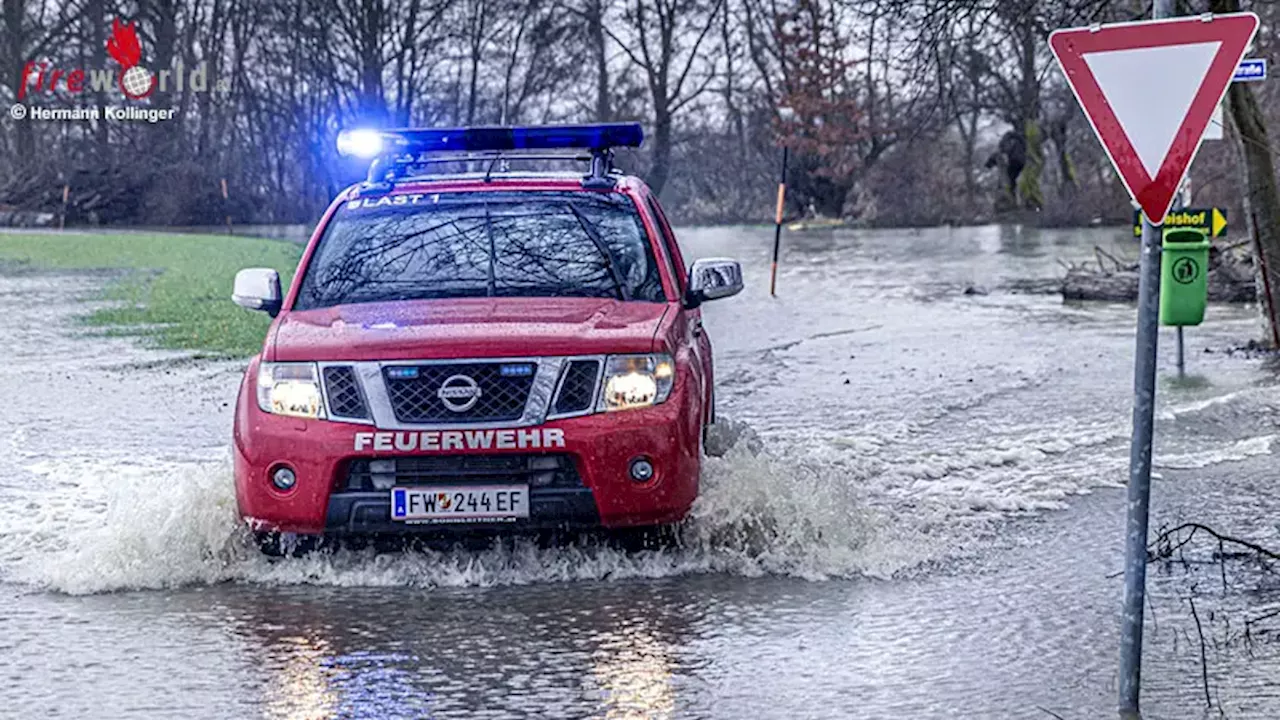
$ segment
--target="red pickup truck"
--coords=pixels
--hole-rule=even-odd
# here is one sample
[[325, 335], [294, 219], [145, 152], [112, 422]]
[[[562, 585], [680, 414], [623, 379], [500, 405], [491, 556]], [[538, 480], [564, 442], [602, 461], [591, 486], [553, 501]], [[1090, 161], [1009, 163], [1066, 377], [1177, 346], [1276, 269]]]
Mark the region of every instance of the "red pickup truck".
[[[239, 509], [267, 553], [290, 552], [332, 536], [652, 527], [680, 522], [697, 496], [704, 431], [714, 418], [712, 348], [701, 322], [701, 303], [735, 294], [742, 289], [741, 269], [734, 260], [704, 259], [687, 266], [657, 199], [642, 181], [612, 170], [613, 147], [640, 144], [639, 125], [613, 125], [387, 131], [345, 134], [338, 144], [350, 153], [374, 159], [367, 180], [340, 192], [317, 225], [286, 296], [274, 269], [245, 269], [235, 277], [234, 302], [274, 316], [260, 355], [250, 361], [240, 389], [234, 421], [235, 484]], [[514, 162], [589, 161], [589, 174], [509, 170]], [[429, 174], [439, 165], [478, 171]]]

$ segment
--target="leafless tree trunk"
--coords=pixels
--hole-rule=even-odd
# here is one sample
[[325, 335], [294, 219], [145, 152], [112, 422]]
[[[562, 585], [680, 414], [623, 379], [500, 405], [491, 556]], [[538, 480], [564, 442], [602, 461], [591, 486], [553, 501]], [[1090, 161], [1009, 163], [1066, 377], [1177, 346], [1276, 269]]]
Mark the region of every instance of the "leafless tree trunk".
[[[86, 4], [84, 14], [84, 25], [87, 37], [91, 38], [91, 44], [86, 53], [87, 66], [95, 68], [105, 67], [106, 55], [105, 49], [107, 22], [107, 10], [105, 0], [90, 0]], [[109, 143], [109, 127], [107, 123], [97, 123], [94, 129], [96, 151], [100, 159], [109, 158], [111, 150]], [[105, 105], [105, 93], [98, 91], [94, 93], [94, 102], [99, 106]]]
[[[724, 0], [714, 0], [708, 5], [682, 0], [636, 0], [625, 14], [631, 39], [620, 38], [606, 27], [606, 31], [644, 75], [649, 92], [652, 111], [652, 161], [646, 180], [655, 193], [660, 194], [670, 176], [674, 122], [675, 115], [705, 91], [714, 78], [714, 62], [703, 47]], [[712, 64], [711, 69], [704, 66], [701, 79], [691, 77], [695, 70], [703, 63]]]
[[[1280, 290], [1280, 190], [1277, 186], [1275, 166], [1265, 119], [1250, 87], [1243, 83], [1232, 83], [1228, 92], [1230, 113], [1238, 136], [1246, 187], [1245, 207], [1254, 244], [1258, 291], [1269, 332], [1267, 341], [1280, 348], [1280, 308], [1276, 307], [1276, 292]], [[1240, 11], [1239, 0], [1212, 0], [1211, 7], [1214, 12], [1223, 13]]]
[[1277, 187], [1274, 162], [1265, 121], [1251, 89], [1245, 84], [1233, 83], [1228, 93], [1231, 116], [1239, 138], [1247, 191], [1244, 201], [1249, 231], [1253, 238], [1258, 291], [1268, 328], [1267, 341], [1280, 348], [1280, 308], [1276, 307], [1276, 292], [1280, 290], [1280, 191]]
[[[4, 41], [3, 46], [4, 54], [0, 66], [0, 71], [3, 75], [3, 82], [12, 86], [13, 97], [18, 98], [19, 84], [22, 77], [22, 69], [26, 62], [24, 51], [27, 47], [26, 18], [26, 9], [24, 0], [3, 0]], [[30, 161], [34, 148], [34, 135], [28, 122], [14, 122], [13, 148], [16, 165], [23, 166]]]
[[471, 125], [475, 123], [478, 99], [478, 84], [480, 68], [483, 58], [482, 52], [485, 46], [489, 7], [486, 0], [472, 0], [468, 5], [468, 12], [466, 32], [469, 53], [467, 58], [468, 68], [468, 85], [465, 116], [466, 125]]
[[[51, 8], [44, 2], [31, 7], [26, 0], [4, 0], [0, 17], [0, 85], [7, 86], [16, 100], [20, 90], [24, 67], [28, 61], [39, 59], [62, 38], [65, 32], [80, 15], [82, 8], [79, 3], [69, 2], [59, 8], [60, 14], [51, 18], [44, 17]], [[14, 122], [13, 149], [20, 167], [34, 162], [35, 136], [31, 121]]]
[[612, 119], [610, 77], [608, 63], [608, 55], [604, 25], [605, 21], [605, 7], [604, 0], [587, 0], [583, 15], [589, 40], [591, 56], [594, 64], [595, 95], [594, 116], [598, 122], [607, 122]]

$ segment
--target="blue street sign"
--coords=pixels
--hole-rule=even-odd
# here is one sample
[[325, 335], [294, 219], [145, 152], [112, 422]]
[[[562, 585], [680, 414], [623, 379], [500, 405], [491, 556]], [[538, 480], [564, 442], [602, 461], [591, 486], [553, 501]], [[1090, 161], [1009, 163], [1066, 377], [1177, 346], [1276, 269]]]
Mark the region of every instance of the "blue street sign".
[[1267, 76], [1266, 59], [1264, 58], [1243, 59], [1239, 64], [1233, 76], [1233, 82], [1248, 82], [1261, 81], [1265, 80]]

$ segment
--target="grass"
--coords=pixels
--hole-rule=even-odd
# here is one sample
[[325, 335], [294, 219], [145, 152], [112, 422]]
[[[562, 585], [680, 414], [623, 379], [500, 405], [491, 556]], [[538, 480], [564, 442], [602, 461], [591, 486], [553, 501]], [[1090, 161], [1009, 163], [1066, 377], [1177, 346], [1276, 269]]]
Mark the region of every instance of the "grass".
[[242, 357], [259, 352], [270, 319], [263, 313], [249, 311], [234, 305], [230, 298], [235, 272], [248, 266], [277, 268], [287, 289], [303, 247], [288, 242], [233, 236], [148, 233], [67, 233], [0, 234], [0, 266], [17, 264], [39, 269], [119, 271], [107, 284], [101, 296], [113, 303], [84, 317], [85, 324], [104, 328], [111, 334], [137, 335], [149, 344], [163, 348], [189, 350], [203, 357]]

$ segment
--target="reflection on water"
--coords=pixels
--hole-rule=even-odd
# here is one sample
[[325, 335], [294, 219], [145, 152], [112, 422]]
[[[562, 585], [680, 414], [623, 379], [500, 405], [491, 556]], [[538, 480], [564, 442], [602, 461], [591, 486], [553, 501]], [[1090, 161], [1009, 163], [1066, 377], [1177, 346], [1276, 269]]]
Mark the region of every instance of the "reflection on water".
[[[334, 679], [327, 663], [331, 655], [324, 639], [316, 640], [306, 637], [281, 637], [272, 647], [266, 649], [264, 656], [274, 660], [266, 671], [267, 696], [265, 700], [265, 710], [270, 716], [289, 720], [302, 720], [333, 715], [339, 704], [339, 695], [332, 686]], [[358, 703], [365, 698], [357, 698]]]
[[[675, 682], [679, 664], [673, 649], [696, 633], [688, 613], [698, 607], [678, 588], [604, 583], [577, 588], [575, 603], [567, 606], [562, 592], [539, 587], [498, 589], [476, 595], [469, 592], [306, 588], [247, 588], [236, 594], [182, 591], [178, 604], [194, 609], [213, 599], [217, 611], [209, 615], [196, 612], [197, 622], [220, 626], [231, 618], [230, 629], [239, 640], [240, 661], [260, 671], [264, 713], [273, 718], [357, 717], [362, 718], [448, 717], [483, 713], [514, 714], [541, 713], [546, 717], [660, 718], [677, 716]], [[178, 671], [171, 680], [180, 685], [185, 680]]]
[[[708, 463], [700, 502], [680, 548], [634, 554], [590, 545], [546, 549], [517, 541], [488, 549], [381, 555], [351, 552], [272, 563], [254, 554], [238, 529], [226, 457], [238, 365], [203, 363], [138, 367], [165, 355], [140, 351], [127, 340], [74, 338], [72, 301], [93, 279], [58, 276], [0, 277], [0, 312], [12, 319], [0, 332], [13, 353], [0, 372], [6, 411], [0, 418], [0, 669], [2, 706], [18, 714], [133, 718], [706, 717], [1036, 717], [1040, 706], [1064, 717], [1099, 717], [1113, 713], [1117, 608], [1133, 341], [1131, 305], [1063, 304], [1057, 297], [1012, 291], [1021, 281], [1054, 278], [1064, 261], [1090, 257], [1094, 243], [1125, 252], [1130, 242], [1123, 230], [1090, 232], [995, 228], [800, 233], [785, 238], [778, 298], [768, 297], [769, 230], [713, 227], [681, 234], [692, 255], [733, 255], [743, 260], [749, 289], [736, 299], [706, 305], [707, 328], [717, 348], [717, 393], [726, 455]], [[1263, 360], [1221, 351], [1255, 335], [1253, 308], [1212, 307], [1206, 324], [1187, 333], [1189, 378], [1174, 380], [1171, 352], [1162, 356], [1154, 527], [1165, 521], [1209, 516], [1242, 534], [1262, 533], [1279, 511], [1271, 492], [1280, 390]], [[1154, 573], [1145, 703], [1152, 716], [1184, 717], [1200, 703], [1198, 654], [1186, 644], [1185, 585]], [[1230, 717], [1280, 717], [1276, 658], [1225, 646], [1211, 658], [1215, 696]], [[182, 406], [156, 408], [158, 396], [186, 398]]]
[[641, 625], [622, 628], [614, 632], [601, 634], [596, 640], [600, 647], [592, 655], [592, 673], [602, 695], [601, 699], [607, 709], [604, 716], [610, 720], [632, 720], [640, 718], [672, 718], [675, 707], [674, 700], [672, 661], [667, 649], [645, 626]]

